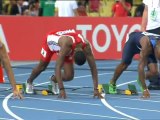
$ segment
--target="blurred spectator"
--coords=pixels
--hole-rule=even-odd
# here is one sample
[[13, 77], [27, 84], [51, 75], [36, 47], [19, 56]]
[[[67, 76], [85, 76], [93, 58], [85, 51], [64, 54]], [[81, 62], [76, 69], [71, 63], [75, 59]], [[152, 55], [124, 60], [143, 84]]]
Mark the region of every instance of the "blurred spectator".
[[88, 5], [89, 13], [96, 13], [100, 16], [99, 10], [100, 8], [100, 0], [89, 0], [88, 3], [89, 7]]
[[28, 0], [23, 0], [23, 1], [22, 5], [24, 10], [27, 9], [29, 9], [29, 4]]
[[113, 4], [112, 9], [112, 16], [115, 17], [123, 17], [130, 16], [131, 4], [127, 2], [124, 0], [116, 0], [116, 2], [117, 3]]
[[100, 0], [89, 0], [89, 12], [99, 12]]
[[76, 0], [66, 0], [68, 1], [57, 0], [55, 4], [55, 10], [56, 8], [55, 12], [55, 16], [64, 17], [69, 17], [78, 16], [78, 11], [77, 10], [78, 6]]
[[2, 14], [2, 0], [0, 0], [0, 14]]
[[[28, 1], [29, 2], [29, 5], [34, 4], [37, 0], [30, 0]], [[39, 1], [39, 0], [38, 0]]]
[[16, 1], [14, 0], [8, 0], [10, 1], [6, 1], [8, 2], [4, 4], [4, 11], [3, 9], [4, 13], [2, 14], [6, 15], [10, 15], [11, 14], [11, 10], [12, 6], [16, 4]]
[[23, 13], [23, 16], [30, 16], [30, 10], [29, 9], [25, 9]]
[[133, 16], [138, 17], [142, 17], [145, 5], [143, 4], [145, 3], [141, 3], [140, 6], [139, 4], [135, 10], [135, 15]]
[[159, 34], [160, 36], [160, 14], [159, 16], [160, 10], [160, 0], [143, 0], [143, 2], [145, 5], [145, 7], [143, 13], [141, 26], [141, 30], [144, 31], [150, 32], [152, 33]]
[[55, 1], [57, 0], [40, 0], [40, 7], [39, 16], [54, 16], [55, 6]]
[[126, 2], [130, 3], [131, 7], [133, 4], [133, 0], [126, 0]]
[[39, 16], [39, 8], [40, 8], [39, 4], [39, 0], [36, 0], [35, 2], [31, 4], [29, 8], [30, 14], [30, 16]]
[[23, 6], [23, 2], [25, 1], [21, 0], [16, 0], [16, 4], [13, 4], [11, 7], [10, 15], [22, 15], [26, 8], [26, 6]]
[[78, 9], [77, 9], [79, 17], [80, 16], [87, 16], [86, 7], [86, 2], [84, 1], [78, 1]]

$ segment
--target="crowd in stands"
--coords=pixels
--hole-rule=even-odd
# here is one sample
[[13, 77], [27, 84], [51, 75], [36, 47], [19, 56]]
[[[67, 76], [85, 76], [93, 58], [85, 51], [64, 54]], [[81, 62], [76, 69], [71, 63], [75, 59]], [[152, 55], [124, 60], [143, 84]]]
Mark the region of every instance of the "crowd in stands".
[[[18, 15], [25, 16], [59, 16], [56, 14], [57, 10], [57, 9], [66, 11], [66, 9], [69, 11], [68, 9], [74, 9], [74, 7], [76, 11], [75, 16], [88, 16], [107, 17], [125, 17], [129, 16], [134, 17], [141, 17], [143, 12], [144, 6], [142, 3], [142, 0], [138, 0], [141, 1], [137, 4], [132, 0], [66, 0], [68, 1], [60, 0], [0, 0], [0, 14], [3, 15], [15, 15], [20, 16]], [[61, 7], [59, 9], [57, 5], [60, 1], [63, 3], [59, 3]], [[71, 3], [69, 6], [69, 2], [74, 2], [72, 1], [76, 2], [76, 6], [75, 3]], [[62, 2], [68, 2], [68, 4], [64, 3]], [[63, 8], [62, 6], [63, 4]]]

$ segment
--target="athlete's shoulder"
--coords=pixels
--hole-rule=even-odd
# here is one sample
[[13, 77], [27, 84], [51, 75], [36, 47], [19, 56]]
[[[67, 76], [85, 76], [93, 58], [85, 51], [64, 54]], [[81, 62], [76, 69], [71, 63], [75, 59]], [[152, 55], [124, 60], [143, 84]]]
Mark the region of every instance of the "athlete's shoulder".
[[76, 33], [77, 32], [73, 29], [68, 29], [66, 30], [62, 30], [55, 32], [57, 35], [61, 35], [70, 34]]
[[62, 35], [71, 33], [75, 33], [77, 32], [73, 29], [67, 29], [63, 30], [53, 30], [47, 33], [49, 34], [53, 34]]

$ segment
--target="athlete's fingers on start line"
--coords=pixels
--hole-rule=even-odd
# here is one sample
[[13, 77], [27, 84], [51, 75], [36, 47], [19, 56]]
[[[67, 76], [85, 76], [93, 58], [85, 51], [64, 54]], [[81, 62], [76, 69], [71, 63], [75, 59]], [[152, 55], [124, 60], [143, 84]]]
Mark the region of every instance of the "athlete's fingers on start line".
[[151, 97], [147, 95], [146, 97], [146, 95], [142, 95], [141, 98], [143, 99], [147, 99]]
[[66, 99], [67, 97], [65, 91], [66, 90], [61, 90], [58, 96], [58, 98], [61, 98]]
[[150, 94], [148, 89], [147, 89], [143, 91], [143, 95], [140, 97], [144, 99], [150, 98]]
[[19, 99], [23, 99], [25, 98], [21, 95], [23, 94], [13, 94], [13, 97]]
[[93, 98], [98, 98], [100, 99], [105, 98], [100, 94], [102, 93], [99, 93], [97, 89], [96, 91], [95, 89]]

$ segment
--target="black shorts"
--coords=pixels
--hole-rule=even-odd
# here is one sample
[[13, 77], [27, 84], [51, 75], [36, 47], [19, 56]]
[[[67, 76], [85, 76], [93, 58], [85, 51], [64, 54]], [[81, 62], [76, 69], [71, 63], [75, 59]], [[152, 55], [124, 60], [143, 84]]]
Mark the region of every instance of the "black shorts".
[[[130, 34], [129, 39], [126, 43], [123, 49], [122, 56], [122, 62], [123, 62], [129, 65], [129, 63], [130, 65], [134, 56], [135, 55], [140, 53], [140, 49], [134, 44], [133, 45], [133, 41], [136, 39], [140, 39], [139, 40], [145, 35], [140, 35], [140, 34], [137, 36], [135, 36], [135, 33], [131, 33], [133, 34]], [[152, 55], [149, 55], [148, 60], [148, 64], [151, 63], [157, 63], [157, 62], [156, 58], [154, 54], [150, 54]]]

